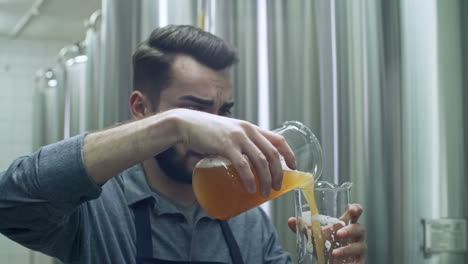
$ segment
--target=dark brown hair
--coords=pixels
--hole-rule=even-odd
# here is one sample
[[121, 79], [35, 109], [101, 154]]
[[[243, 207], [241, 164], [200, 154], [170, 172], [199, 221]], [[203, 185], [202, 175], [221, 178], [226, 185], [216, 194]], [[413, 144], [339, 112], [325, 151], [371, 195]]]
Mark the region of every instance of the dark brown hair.
[[170, 25], [165, 27], [155, 29], [147, 40], [141, 43], [133, 55], [133, 86], [134, 90], [138, 90], [152, 98], [156, 105], [159, 103], [159, 98], [160, 92], [171, 82], [171, 66], [177, 53], [191, 56], [200, 63], [215, 70], [223, 70], [235, 64], [238, 60], [236, 50], [229, 43], [218, 37], [197, 27], [186, 25]]

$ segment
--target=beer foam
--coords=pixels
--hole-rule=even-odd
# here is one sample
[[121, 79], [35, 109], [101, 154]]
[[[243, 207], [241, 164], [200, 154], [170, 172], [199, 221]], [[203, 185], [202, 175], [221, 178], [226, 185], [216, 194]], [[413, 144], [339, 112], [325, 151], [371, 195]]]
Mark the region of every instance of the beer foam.
[[324, 215], [317, 215], [319, 216], [314, 216], [313, 215], [312, 220], [316, 220], [320, 221], [321, 225], [332, 225], [339, 224], [343, 226], [347, 225], [345, 223], [345, 222], [336, 218]]
[[331, 242], [328, 240], [325, 241], [325, 246], [328, 251], [330, 250], [331, 246]]
[[302, 215], [303, 218], [306, 223], [311, 223], [311, 221], [318, 221], [323, 226], [333, 224], [331, 225], [339, 224], [343, 226], [346, 226], [345, 222], [339, 219], [325, 215], [320, 215], [322, 214], [316, 215], [311, 217], [310, 211], [304, 211]]
[[210, 168], [223, 166], [227, 166], [231, 165], [231, 162], [229, 160], [222, 157], [209, 157], [201, 160], [197, 163], [196, 167], [201, 168]]

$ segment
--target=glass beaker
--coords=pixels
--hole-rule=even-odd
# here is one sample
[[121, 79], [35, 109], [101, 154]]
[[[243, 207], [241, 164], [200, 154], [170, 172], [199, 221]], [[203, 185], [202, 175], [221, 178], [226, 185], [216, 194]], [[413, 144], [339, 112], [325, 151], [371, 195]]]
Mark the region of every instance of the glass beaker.
[[[284, 137], [295, 154], [297, 166], [299, 170], [291, 170], [283, 163], [283, 180], [281, 189], [278, 192], [273, 189], [268, 197], [263, 197], [257, 188], [257, 192], [253, 193], [249, 193], [245, 188], [236, 170], [229, 160], [219, 157], [206, 158], [197, 163], [193, 173], [192, 183], [194, 192], [201, 207], [211, 216], [218, 219], [228, 219], [285, 193], [300, 186], [311, 185], [320, 177], [322, 166], [321, 148], [319, 142], [311, 131], [305, 126], [299, 122], [295, 121], [289, 121], [282, 124], [282, 126], [274, 131]], [[257, 186], [259, 182], [254, 170], [253, 173], [256, 178]]]
[[295, 203], [297, 224], [296, 228], [298, 264], [338, 264], [351, 263], [350, 260], [335, 259], [330, 255], [334, 249], [348, 245], [349, 241], [343, 240], [336, 237], [336, 232], [341, 228], [350, 224], [348, 213], [350, 190], [353, 184], [349, 182], [344, 183], [340, 186], [327, 182], [316, 182], [314, 189], [308, 188], [295, 189]]

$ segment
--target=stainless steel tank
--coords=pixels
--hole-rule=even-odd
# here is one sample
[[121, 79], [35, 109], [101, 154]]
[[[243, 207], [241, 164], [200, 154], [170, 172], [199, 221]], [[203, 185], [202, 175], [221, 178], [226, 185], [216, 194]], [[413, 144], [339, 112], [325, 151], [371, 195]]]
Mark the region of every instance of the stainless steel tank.
[[[321, 135], [321, 98], [319, 62], [318, 38], [314, 20], [316, 15], [314, 1], [267, 1], [267, 7], [268, 59], [269, 91], [269, 113], [271, 126], [277, 126], [285, 120], [299, 120], [308, 126], [319, 139]], [[294, 204], [294, 193], [289, 193], [271, 202], [271, 217], [278, 231], [280, 241], [285, 250], [289, 251], [295, 263], [296, 260], [296, 237], [287, 225], [288, 218], [295, 215]]]
[[64, 70], [65, 100], [65, 111], [64, 134], [65, 138], [76, 135], [85, 131], [86, 129], [86, 109], [87, 105], [86, 100], [87, 92], [86, 87], [87, 83], [86, 78], [86, 64], [88, 59], [84, 52], [85, 46], [81, 43], [76, 43], [76, 44], [65, 47], [59, 52], [59, 61]]
[[64, 138], [64, 98], [63, 73], [59, 67], [52, 68], [45, 68], [38, 71], [36, 75], [35, 86], [33, 93], [34, 104], [33, 121], [34, 132], [33, 135], [33, 149], [35, 150], [42, 146], [56, 142]]
[[102, 63], [102, 54], [101, 50], [102, 46], [101, 25], [101, 12], [98, 10], [92, 14], [90, 18], [85, 22], [86, 32], [86, 36], [85, 40], [66, 47], [61, 50], [59, 54], [59, 61], [64, 73], [65, 97], [65, 123], [64, 125], [65, 137], [73, 136], [86, 131], [93, 131], [103, 127], [100, 122], [100, 115], [103, 111], [103, 101], [106, 96], [103, 86]]
[[102, 77], [102, 71], [101, 58], [102, 53], [101, 18], [101, 10], [96, 10], [85, 23], [86, 31], [86, 36], [84, 42], [85, 50], [85, 54], [87, 58], [86, 67], [86, 85], [85, 102], [86, 100], [85, 109], [85, 115], [86, 117], [84, 129], [88, 131], [96, 130], [102, 128], [99, 123], [99, 112], [103, 109], [100, 109], [101, 103], [101, 99], [105, 96], [101, 81]]
[[435, 1], [333, 1], [316, 3], [318, 40], [321, 92], [321, 137], [325, 159], [323, 179], [341, 182], [348, 180], [354, 181], [353, 200], [364, 205], [364, 213], [360, 220], [367, 226], [368, 263], [464, 263], [467, 256], [466, 238], [467, 234], [466, 188], [467, 184], [466, 169], [464, 163], [463, 100], [463, 71], [461, 58], [466, 46], [462, 45], [462, 1]]
[[99, 128], [106, 127], [127, 120], [131, 117], [128, 110], [128, 99], [132, 89], [132, 63], [131, 58], [133, 51], [140, 40], [140, 16], [141, 12], [140, 7], [140, 1], [131, 1], [103, 0], [102, 13], [100, 69], [99, 70], [102, 91], [102, 95], [99, 100]]
[[[352, 199], [365, 207], [360, 221], [367, 227], [368, 263], [465, 263], [467, 258], [467, 197], [466, 148], [467, 106], [466, 101], [467, 73], [466, 59], [467, 53], [467, 20], [463, 19], [468, 9], [465, 1], [413, 1], [269, 1], [270, 29], [270, 74], [273, 73], [271, 114], [275, 119], [296, 117], [319, 131], [324, 157], [324, 180], [339, 183], [349, 180], [353, 182]], [[274, 201], [273, 218], [288, 250], [294, 251], [294, 237], [288, 237], [288, 229], [285, 224], [292, 201]], [[310, 104], [300, 108], [304, 100], [310, 100]], [[310, 49], [301, 49], [303, 42]]]
[[36, 73], [35, 80], [35, 84], [33, 92], [33, 129], [32, 140], [33, 150], [37, 150], [40, 147], [44, 145], [45, 139], [44, 140], [45, 134], [45, 126], [43, 121], [45, 116], [43, 91], [45, 88], [47, 82], [45, 78], [45, 73], [48, 69], [41, 69]]

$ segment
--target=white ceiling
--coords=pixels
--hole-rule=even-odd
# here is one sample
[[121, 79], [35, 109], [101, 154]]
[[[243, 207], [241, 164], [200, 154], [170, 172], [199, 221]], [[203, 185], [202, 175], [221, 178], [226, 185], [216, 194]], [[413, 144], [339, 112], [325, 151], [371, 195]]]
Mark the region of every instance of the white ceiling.
[[[39, 10], [39, 14], [31, 19], [24, 29], [17, 37], [23, 39], [58, 40], [62, 40], [70, 42], [74, 42], [83, 39], [85, 31], [84, 24], [84, 20], [88, 18], [93, 12], [101, 7], [101, 0], [45, 0]], [[0, 0], [0, 37], [11, 37], [10, 34], [15, 26], [19, 21], [28, 11], [36, 0]]]

